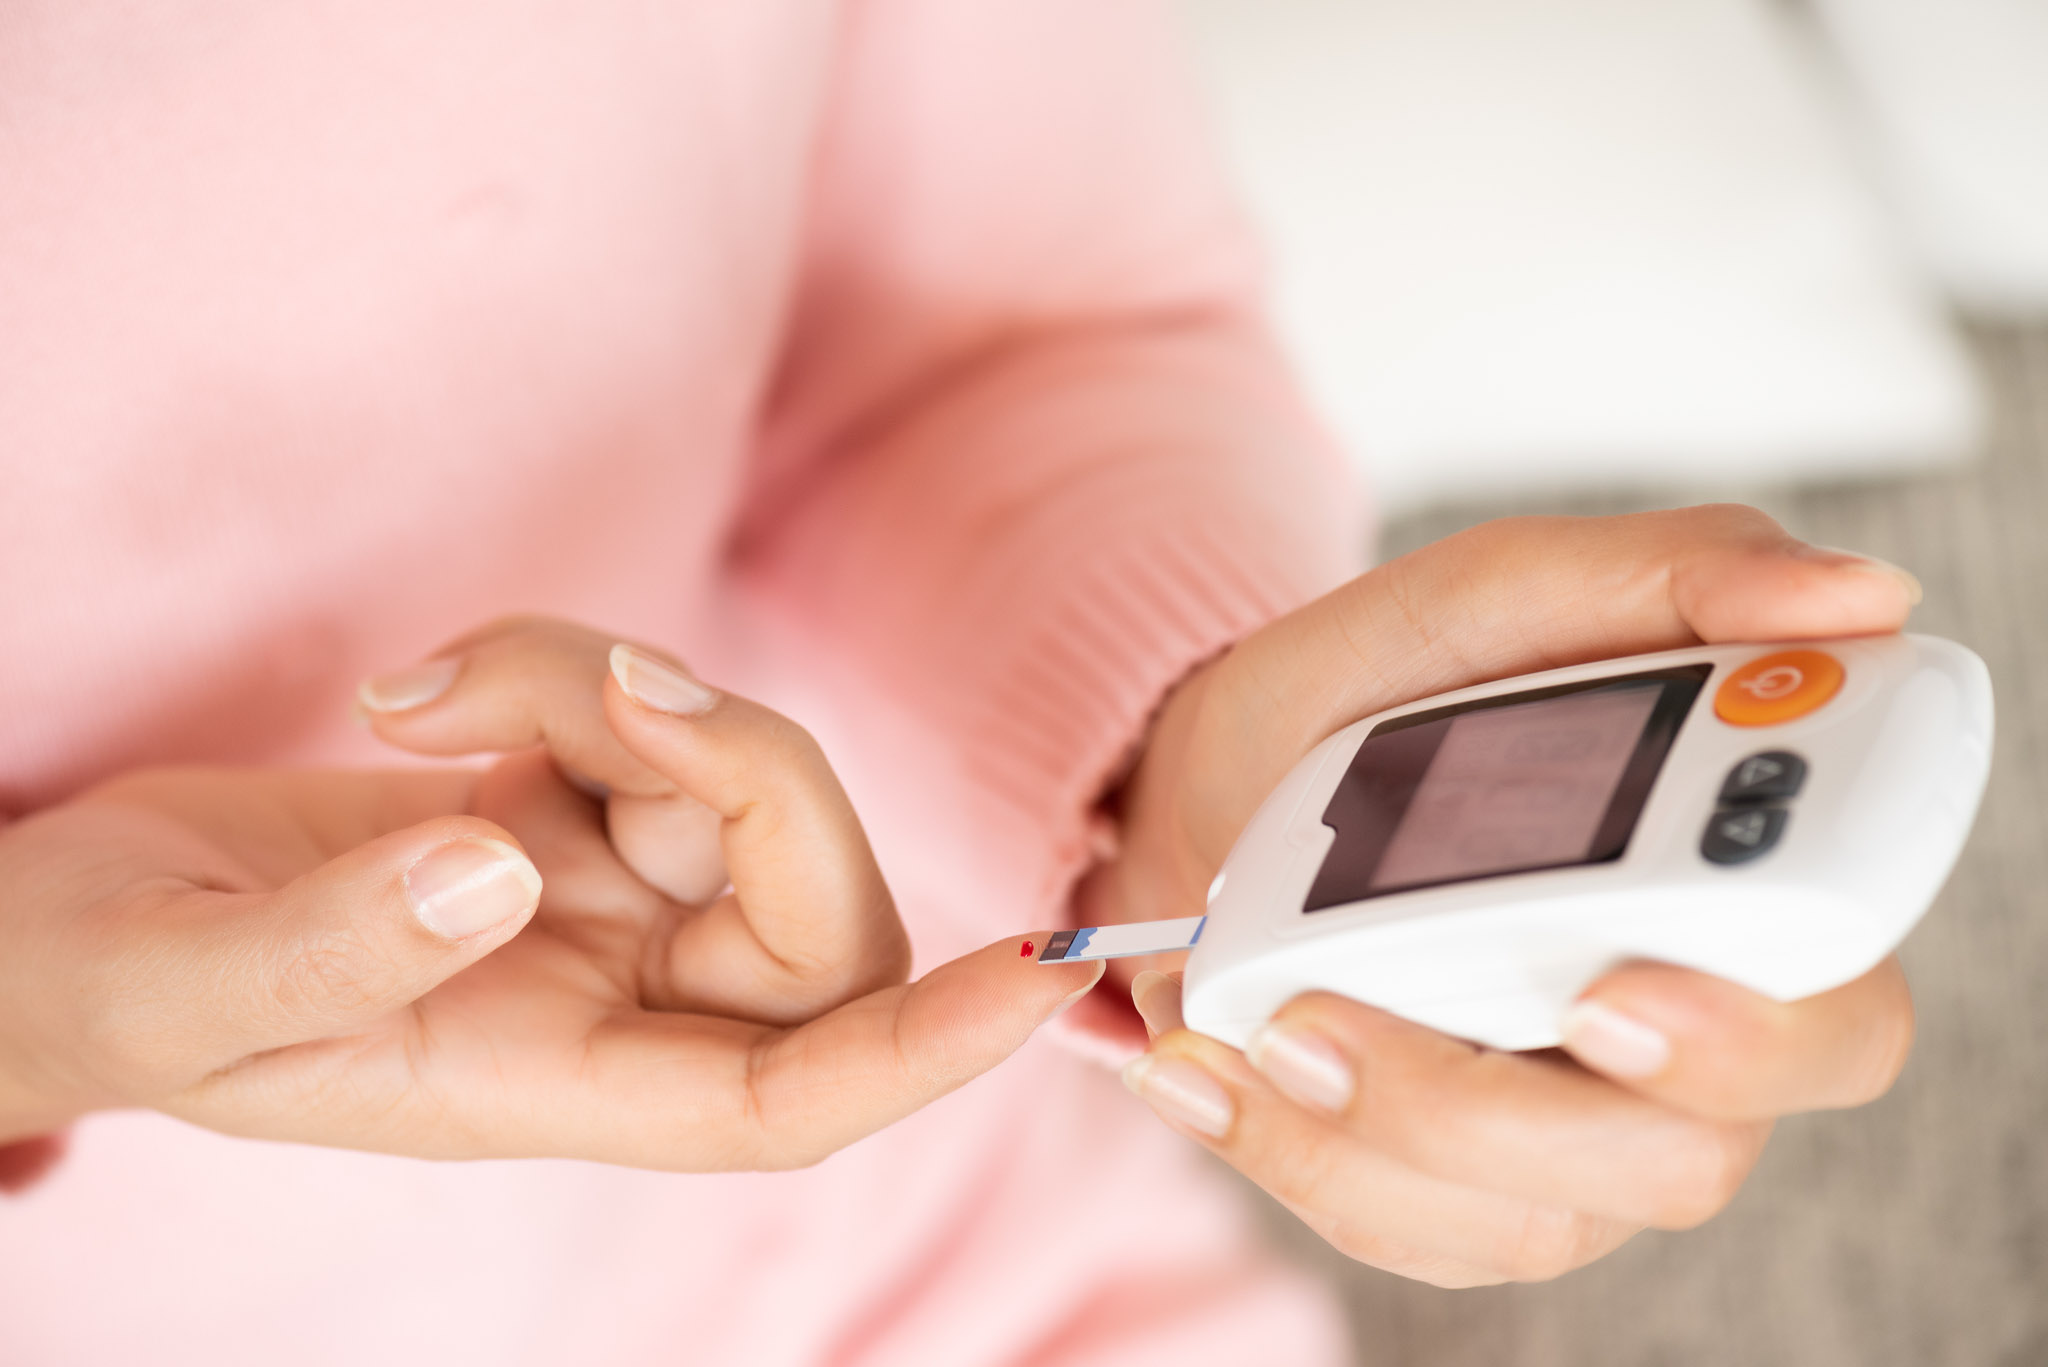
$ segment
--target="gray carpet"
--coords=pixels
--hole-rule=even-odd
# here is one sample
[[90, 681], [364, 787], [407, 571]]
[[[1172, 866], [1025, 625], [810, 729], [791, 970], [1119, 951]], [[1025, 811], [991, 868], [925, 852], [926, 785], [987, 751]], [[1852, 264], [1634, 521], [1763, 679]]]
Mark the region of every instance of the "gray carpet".
[[1795, 1364], [1799, 1367], [2013, 1367], [2048, 1364], [2048, 784], [2048, 547], [2039, 524], [2048, 511], [2048, 330], [1981, 332], [1976, 336], [1996, 409], [1985, 459], [1952, 472], [1865, 485], [1772, 490], [1698, 490], [1664, 499], [1462, 508], [1404, 520], [1386, 530], [1389, 556], [1490, 517], [1525, 511], [1608, 512], [1716, 496], [1758, 503], [1808, 540], [1874, 553], [1914, 570], [1928, 590], [1913, 627], [1967, 642], [1988, 660], [1997, 692], [1999, 734], [1991, 786], [1970, 847], [1944, 895], [1903, 951], [1920, 1010], [1920, 1039], [1903, 1080], [1885, 1100], [1863, 1110], [1784, 1122], [1757, 1172], [1728, 1212], [1697, 1232], [1645, 1234], [1602, 1263], [1552, 1283], [1446, 1293], [1339, 1259], [1275, 1208], [1273, 1229], [1343, 1289], [1368, 1367], [1651, 1367], [1656, 1364]]

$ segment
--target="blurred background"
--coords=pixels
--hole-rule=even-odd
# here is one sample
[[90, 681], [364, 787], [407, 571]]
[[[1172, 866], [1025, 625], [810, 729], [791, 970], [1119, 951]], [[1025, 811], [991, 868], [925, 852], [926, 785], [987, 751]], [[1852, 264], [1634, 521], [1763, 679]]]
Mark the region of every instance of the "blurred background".
[[1914, 570], [1928, 589], [1914, 627], [1966, 641], [1990, 662], [2001, 710], [1995, 771], [1973, 841], [1941, 901], [1903, 950], [1921, 1012], [1920, 1045], [1896, 1091], [1868, 1110], [1787, 1121], [1736, 1205], [1702, 1231], [1645, 1235], [1598, 1266], [1546, 1285], [1445, 1293], [1346, 1263], [1275, 1210], [1271, 1228], [1344, 1290], [1365, 1364], [1512, 1367], [1751, 1363], [1830, 1367], [2048, 1365], [2048, 536], [2048, 0], [1180, 0], [1219, 125], [1272, 247], [1281, 324], [1323, 408], [1359, 461], [1382, 515], [1381, 556], [1392, 556], [1482, 519], [1524, 511], [1604, 513], [1723, 497], [1760, 504], [1809, 540], [1873, 553]]

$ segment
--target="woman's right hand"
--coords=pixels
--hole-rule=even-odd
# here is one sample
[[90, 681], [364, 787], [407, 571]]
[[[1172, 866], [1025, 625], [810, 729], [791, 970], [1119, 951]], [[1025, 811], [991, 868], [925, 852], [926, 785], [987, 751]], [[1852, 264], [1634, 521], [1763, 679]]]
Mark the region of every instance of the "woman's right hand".
[[[636, 873], [606, 836], [604, 805], [565, 780], [545, 749], [514, 754], [486, 770], [378, 774], [171, 770], [132, 774], [0, 831], [0, 1142], [45, 1132], [97, 1108], [147, 1106], [231, 1133], [438, 1157], [560, 1155], [678, 1170], [790, 1167], [813, 1161], [927, 1103], [1003, 1059], [1062, 1004], [1092, 985], [1100, 966], [1042, 967], [1005, 940], [911, 982], [899, 921], [845, 796], [809, 736], [765, 707], [710, 691], [647, 651], [625, 651], [609, 672], [600, 638], [550, 624], [525, 624], [484, 646], [440, 723], [583, 736], [657, 787], [628, 819], [643, 850], [659, 850], [665, 821], [703, 835], [708, 807], [732, 890], [686, 902]], [[530, 653], [545, 650], [560, 685], [565, 647], [582, 685], [509, 700], [492, 682], [534, 677]], [[588, 772], [590, 752], [564, 761]]]

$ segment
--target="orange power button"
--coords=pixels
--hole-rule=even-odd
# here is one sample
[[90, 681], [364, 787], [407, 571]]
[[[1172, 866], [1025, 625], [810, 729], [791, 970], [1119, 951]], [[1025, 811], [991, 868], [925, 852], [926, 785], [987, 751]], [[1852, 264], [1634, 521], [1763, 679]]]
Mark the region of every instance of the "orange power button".
[[1724, 680], [1715, 695], [1715, 713], [1722, 721], [1739, 726], [1766, 726], [1793, 721], [1820, 708], [1838, 693], [1845, 679], [1844, 667], [1833, 656], [1817, 650], [1788, 650], [1762, 656], [1739, 667]]

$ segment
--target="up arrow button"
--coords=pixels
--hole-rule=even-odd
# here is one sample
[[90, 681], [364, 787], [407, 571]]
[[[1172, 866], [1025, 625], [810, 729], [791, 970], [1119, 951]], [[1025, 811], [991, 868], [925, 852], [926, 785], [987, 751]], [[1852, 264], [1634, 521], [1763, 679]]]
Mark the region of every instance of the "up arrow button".
[[1730, 805], [1789, 800], [1798, 793], [1806, 777], [1807, 766], [1799, 756], [1787, 751], [1770, 751], [1752, 755], [1738, 762], [1726, 776], [1719, 795], [1720, 803]]

